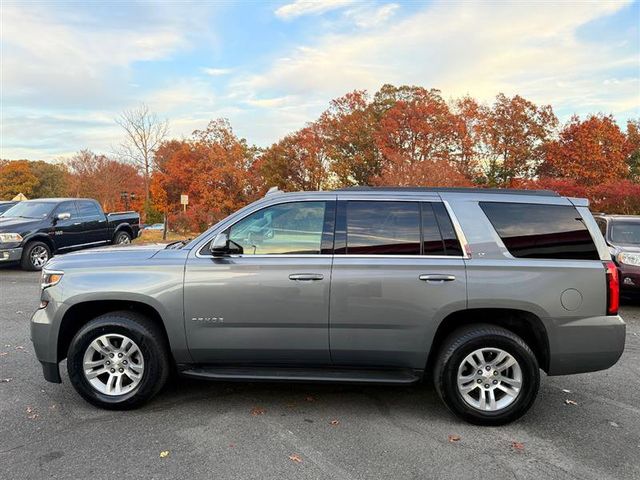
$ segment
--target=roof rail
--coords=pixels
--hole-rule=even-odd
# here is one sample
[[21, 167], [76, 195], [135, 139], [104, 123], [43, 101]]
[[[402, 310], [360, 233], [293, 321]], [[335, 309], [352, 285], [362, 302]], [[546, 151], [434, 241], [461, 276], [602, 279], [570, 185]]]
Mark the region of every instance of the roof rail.
[[536, 190], [497, 188], [484, 188], [462, 187], [382, 187], [360, 186], [355, 186], [333, 190], [338, 192], [361, 191], [384, 191], [407, 192], [423, 192], [446, 193], [468, 193], [491, 194], [531, 195], [538, 196], [548, 196], [557, 197], [561, 196], [557, 192], [549, 190]]

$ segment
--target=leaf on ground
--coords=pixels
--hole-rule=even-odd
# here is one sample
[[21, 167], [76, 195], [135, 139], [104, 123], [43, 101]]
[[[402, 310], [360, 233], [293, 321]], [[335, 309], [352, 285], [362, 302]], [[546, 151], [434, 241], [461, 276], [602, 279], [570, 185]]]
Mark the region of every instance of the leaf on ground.
[[330, 425], [335, 426], [339, 425], [340, 423], [340, 421], [336, 419], [335, 419], [330, 422]]
[[169, 456], [169, 451], [167, 450], [163, 451], [161, 451], [159, 456], [161, 457], [159, 458], [165, 458]]
[[611, 421], [613, 422], [609, 422], [610, 426], [617, 428], [620, 428], [620, 425], [615, 422]]
[[570, 399], [566, 399], [565, 402], [565, 404], [570, 405], [577, 405], [579, 404], [575, 401]]
[[301, 457], [297, 454], [291, 454], [289, 457], [290, 460], [296, 463], [302, 463], [303, 461]]
[[266, 410], [260, 407], [254, 407], [250, 412], [252, 416], [256, 416], [263, 415], [266, 411]]
[[0, 352], [0, 356], [4, 356], [8, 355], [8, 352]]
[[32, 420], [36, 419], [40, 416], [39, 415], [34, 407], [28, 406], [26, 409], [27, 417]]
[[562, 389], [562, 392], [567, 393], [571, 393], [571, 391], [567, 389]]
[[5, 379], [0, 379], [0, 383], [8, 383], [12, 381], [14, 379], [12, 378], [3, 378]]
[[312, 396], [306, 396], [305, 399], [307, 402], [312, 402], [316, 401], [316, 398]]
[[23, 350], [26, 348], [23, 346], [16, 346], [15, 349], [18, 350]]
[[511, 445], [513, 450], [520, 452], [524, 451], [524, 443], [513, 441]]
[[452, 435], [448, 435], [448, 440], [450, 443], [454, 443], [460, 441], [461, 439], [462, 438], [458, 435], [450, 434]]
[[235, 448], [236, 444], [235, 446], [235, 443], [231, 443], [227, 446], [229, 446], [229, 448]]

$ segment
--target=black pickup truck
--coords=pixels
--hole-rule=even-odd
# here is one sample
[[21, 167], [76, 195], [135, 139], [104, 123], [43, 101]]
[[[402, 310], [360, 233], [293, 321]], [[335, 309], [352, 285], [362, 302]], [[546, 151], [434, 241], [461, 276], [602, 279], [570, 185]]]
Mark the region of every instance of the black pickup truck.
[[72, 250], [109, 244], [126, 244], [138, 236], [140, 229], [140, 216], [134, 212], [104, 213], [99, 203], [93, 199], [73, 198], [54, 198], [24, 201], [17, 204], [0, 216], [0, 264], [19, 262], [24, 270], [40, 270], [51, 256]]

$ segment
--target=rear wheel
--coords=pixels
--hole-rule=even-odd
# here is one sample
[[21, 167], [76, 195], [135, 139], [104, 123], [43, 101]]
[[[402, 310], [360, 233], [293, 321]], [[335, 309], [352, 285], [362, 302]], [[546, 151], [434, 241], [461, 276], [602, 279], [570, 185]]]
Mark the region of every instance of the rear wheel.
[[164, 386], [170, 369], [169, 354], [164, 337], [157, 325], [147, 318], [134, 312], [122, 311], [105, 314], [91, 321], [81, 328], [72, 340], [68, 351], [67, 366], [69, 377], [75, 389], [85, 400], [99, 407], [110, 409], [128, 409], [137, 407], [152, 398]]
[[21, 267], [25, 270], [37, 271], [42, 269], [43, 267], [51, 257], [51, 249], [46, 243], [38, 241], [34, 241], [27, 244], [23, 251], [21, 259]]
[[483, 425], [501, 425], [517, 419], [527, 412], [535, 400], [539, 386], [539, 368], [535, 355], [523, 340], [512, 332], [497, 326], [482, 324], [463, 328], [452, 333], [444, 342], [434, 369], [434, 384], [439, 395], [448, 408], [458, 416], [471, 423]]
[[114, 244], [130, 244], [131, 242], [131, 235], [128, 234], [130, 233], [123, 231], [119, 231], [121, 232], [116, 233], [114, 240]]

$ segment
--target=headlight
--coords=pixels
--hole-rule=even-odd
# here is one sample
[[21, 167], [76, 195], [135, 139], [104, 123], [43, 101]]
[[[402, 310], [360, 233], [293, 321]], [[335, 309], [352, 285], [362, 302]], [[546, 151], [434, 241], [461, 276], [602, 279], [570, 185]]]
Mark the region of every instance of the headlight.
[[5, 243], [20, 242], [24, 239], [23, 238], [20, 234], [16, 233], [0, 233], [0, 243]]
[[623, 264], [635, 266], [640, 266], [640, 253], [623, 252], [618, 254], [617, 258], [618, 262]]
[[43, 290], [60, 282], [62, 278], [64, 273], [60, 271], [52, 271], [42, 270], [41, 279], [41, 287]]

